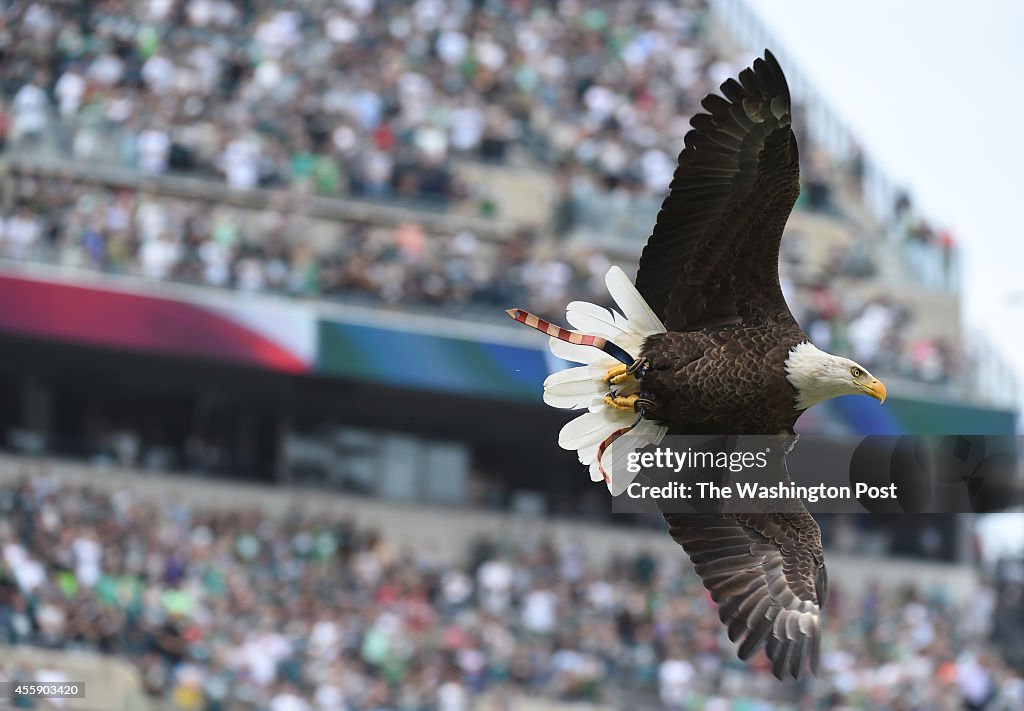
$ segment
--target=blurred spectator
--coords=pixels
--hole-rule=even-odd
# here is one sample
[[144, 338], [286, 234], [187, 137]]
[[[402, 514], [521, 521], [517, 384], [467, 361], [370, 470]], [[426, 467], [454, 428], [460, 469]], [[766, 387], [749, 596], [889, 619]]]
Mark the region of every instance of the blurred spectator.
[[137, 664], [148, 692], [181, 708], [246, 708], [276, 711], [383, 709], [470, 709], [485, 694], [501, 696], [508, 688], [530, 695], [626, 707], [677, 709], [754, 707], [768, 711], [794, 708], [891, 709], [900, 708], [1012, 710], [1024, 704], [1024, 679], [997, 656], [987, 640], [992, 615], [1015, 590], [1004, 583], [981, 591], [997, 600], [979, 621], [972, 597], [961, 606], [950, 604], [942, 591], [886, 590], [872, 585], [859, 601], [834, 585], [824, 641], [821, 676], [798, 685], [777, 683], [762, 657], [740, 663], [695, 572], [681, 553], [661, 558], [643, 552], [595, 566], [577, 544], [470, 545], [465, 566], [438, 562], [423, 548], [396, 548], [391, 541], [336, 517], [293, 510], [279, 517], [266, 517], [251, 509], [203, 510], [173, 499], [146, 501], [125, 488], [111, 494], [39, 477], [0, 487], [0, 632], [3, 642], [95, 651], [121, 656]]
[[891, 238], [903, 250], [904, 260], [912, 276], [929, 288], [950, 291], [956, 290], [959, 286], [959, 255], [955, 239], [950, 231], [945, 229], [936, 232], [928, 222], [917, 214], [908, 195], [902, 192], [897, 198], [889, 228]]
[[42, 81], [40, 76], [22, 85], [13, 96], [12, 107], [13, 116], [11, 136], [14, 141], [33, 144], [40, 139], [46, 126], [47, 116], [49, 108], [49, 98], [41, 85]]
[[14, 259], [29, 259], [35, 256], [35, 251], [40, 233], [40, 228], [38, 218], [28, 207], [23, 205], [4, 222], [3, 233], [4, 256]]

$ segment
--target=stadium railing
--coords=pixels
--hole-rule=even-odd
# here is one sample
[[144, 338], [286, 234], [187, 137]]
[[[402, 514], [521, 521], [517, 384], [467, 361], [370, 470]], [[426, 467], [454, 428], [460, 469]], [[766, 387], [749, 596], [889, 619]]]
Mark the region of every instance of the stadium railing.
[[[108, 164], [76, 161], [15, 151], [7, 154], [0, 164], [0, 175], [6, 175], [14, 171], [41, 176], [68, 178], [117, 187], [133, 189], [149, 189], [165, 195], [258, 208], [274, 205], [284, 205], [292, 209], [301, 209], [305, 214], [325, 219], [388, 225], [396, 225], [413, 220], [429, 231], [452, 233], [466, 229], [484, 237], [500, 238], [509, 234], [515, 226], [511, 222], [497, 218], [485, 218], [434, 209], [427, 204], [404, 205], [343, 197], [330, 197], [287, 190], [261, 189], [237, 189], [221, 181], [206, 178], [174, 174], [140, 174], [139, 170]], [[9, 207], [13, 198], [9, 184], [2, 188], [5, 207]]]

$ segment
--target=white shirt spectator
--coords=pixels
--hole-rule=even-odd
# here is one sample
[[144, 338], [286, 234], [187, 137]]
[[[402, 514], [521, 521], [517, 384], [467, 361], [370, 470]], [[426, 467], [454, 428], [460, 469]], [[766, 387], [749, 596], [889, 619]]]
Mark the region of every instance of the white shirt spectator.
[[415, 124], [426, 120], [429, 112], [432, 107], [431, 102], [433, 94], [433, 88], [431, 83], [423, 74], [414, 72], [405, 72], [399, 79], [398, 87], [399, 93], [399, 100], [405, 120], [411, 124]]
[[465, 34], [456, 30], [445, 30], [438, 37], [435, 44], [435, 49], [442, 60], [449, 66], [454, 66], [460, 63], [464, 58], [469, 46], [469, 41]]
[[549, 589], [535, 589], [526, 594], [523, 604], [523, 625], [528, 629], [537, 633], [546, 634], [553, 632], [557, 622], [557, 595]]
[[23, 208], [15, 215], [9, 219], [4, 227], [3, 235], [4, 251], [6, 256], [15, 259], [27, 259], [32, 256], [40, 236], [41, 229], [38, 219], [27, 208]]
[[46, 579], [45, 570], [42, 565], [28, 554], [24, 547], [17, 543], [9, 543], [3, 547], [3, 559], [12, 572], [20, 590], [27, 593], [37, 589]]
[[860, 360], [870, 362], [876, 359], [883, 338], [892, 326], [893, 316], [889, 308], [881, 304], [870, 304], [861, 315], [849, 325], [849, 337], [855, 353]]
[[102, 548], [92, 535], [78, 536], [72, 543], [72, 548], [75, 558], [75, 573], [79, 583], [85, 587], [93, 587], [99, 579], [101, 572], [101, 566]]
[[244, 660], [254, 681], [261, 686], [266, 686], [272, 682], [276, 675], [277, 663], [288, 656], [292, 650], [292, 644], [281, 634], [274, 632], [260, 632], [249, 635], [241, 651]]
[[391, 155], [383, 151], [371, 150], [364, 156], [363, 172], [366, 179], [371, 185], [380, 186], [384, 186], [388, 183], [394, 163]]
[[112, 232], [123, 232], [129, 229], [131, 224], [131, 213], [130, 208], [122, 198], [118, 200], [112, 201], [104, 217], [104, 221], [106, 228]]
[[168, 16], [175, 3], [174, 0], [148, 0], [146, 15], [151, 21], [158, 22], [164, 21]]
[[485, 124], [483, 112], [475, 106], [462, 106], [453, 110], [450, 119], [451, 143], [453, 148], [458, 151], [468, 151], [478, 147], [483, 135]]
[[46, 124], [49, 102], [45, 91], [33, 83], [27, 83], [20, 88], [15, 95], [12, 104], [13, 119], [12, 132], [12, 137], [16, 139], [26, 135], [37, 135], [42, 132]]
[[26, 10], [22, 22], [23, 32], [37, 41], [46, 41], [54, 32], [57, 26], [57, 19], [45, 2], [33, 2]]
[[180, 248], [169, 236], [165, 235], [158, 239], [145, 241], [139, 251], [142, 275], [148, 278], [157, 279], [165, 279], [170, 275], [180, 256]]
[[343, 0], [343, 3], [356, 18], [364, 18], [373, 12], [377, 0]]
[[477, 572], [478, 586], [481, 592], [484, 607], [493, 612], [500, 613], [506, 609], [510, 601], [511, 589], [513, 578], [513, 572], [511, 567], [507, 562], [500, 560], [492, 560], [483, 564]]
[[256, 28], [255, 39], [265, 50], [269, 57], [277, 58], [283, 56], [286, 49], [296, 46], [301, 40], [300, 26], [301, 20], [299, 13], [290, 11], [278, 11]]
[[216, 10], [213, 0], [189, 0], [186, 7], [186, 11], [190, 24], [196, 27], [207, 27], [213, 22]]
[[224, 152], [221, 162], [228, 184], [234, 187], [244, 189], [250, 189], [257, 186], [259, 177], [259, 164], [261, 153], [258, 145], [254, 139], [240, 138], [230, 142]]
[[598, 579], [590, 583], [586, 589], [588, 602], [599, 610], [611, 610], [617, 601], [616, 588], [605, 579]]
[[442, 0], [417, 0], [413, 5], [412, 9], [416, 22], [417, 27], [422, 30], [427, 32], [431, 32], [437, 29], [439, 21], [446, 14], [445, 2]]
[[380, 123], [384, 107], [384, 103], [380, 95], [370, 89], [361, 89], [353, 94], [350, 100], [350, 109], [357, 119], [361, 127], [368, 131], [374, 128]]
[[505, 50], [501, 45], [485, 35], [482, 39], [477, 42], [475, 54], [477, 59], [483, 66], [496, 73], [504, 67], [507, 58], [507, 54]]
[[218, 54], [208, 46], [201, 45], [194, 48], [189, 54], [188, 60], [197, 73], [197, 80], [205, 93], [209, 93], [215, 91], [221, 72], [220, 60]]
[[437, 705], [438, 711], [466, 711], [469, 707], [469, 700], [468, 693], [464, 686], [456, 682], [446, 682], [438, 687], [437, 698]]
[[653, 148], [644, 152], [641, 159], [641, 168], [646, 186], [653, 192], [666, 192], [676, 167], [676, 162], [663, 150]]
[[359, 32], [357, 25], [349, 18], [342, 14], [338, 13], [330, 16], [325, 20], [325, 34], [331, 41], [337, 44], [347, 44], [356, 38]]
[[208, 241], [203, 243], [199, 250], [199, 255], [203, 265], [203, 275], [206, 283], [216, 286], [227, 286], [230, 279], [230, 250], [221, 243], [214, 241]]
[[588, 109], [593, 120], [598, 123], [605, 121], [611, 114], [616, 104], [617, 98], [614, 92], [607, 87], [598, 84], [594, 84], [587, 89], [583, 97], [584, 102]]
[[119, 83], [124, 73], [124, 62], [116, 55], [109, 51], [97, 56], [90, 65], [86, 73], [88, 78], [98, 83], [108, 87], [113, 86]]
[[336, 658], [338, 653], [338, 646], [341, 641], [341, 632], [336, 621], [329, 619], [320, 619], [314, 623], [309, 639], [310, 647], [315, 653], [317, 658], [332, 660]]
[[273, 697], [270, 704], [270, 711], [312, 711], [312, 707], [303, 699], [291, 691], [285, 691]]
[[263, 289], [266, 281], [262, 263], [257, 259], [251, 257], [242, 259], [237, 264], [236, 268], [237, 288], [243, 291], [259, 291]]
[[173, 61], [161, 54], [154, 54], [145, 63], [142, 68], [142, 76], [152, 92], [159, 95], [167, 91], [173, 86], [175, 77], [175, 67]]
[[433, 161], [438, 161], [443, 159], [447, 152], [447, 137], [443, 131], [431, 125], [423, 125], [415, 133], [414, 142], [417, 148], [429, 159]]
[[338, 685], [331, 683], [323, 683], [318, 686], [314, 694], [314, 699], [317, 711], [345, 711], [348, 707], [345, 702], [345, 697]]
[[467, 601], [471, 596], [473, 589], [473, 585], [471, 580], [466, 574], [461, 571], [448, 571], [442, 576], [441, 585], [444, 601], [450, 605], [458, 605]]
[[80, 107], [86, 88], [86, 80], [77, 69], [69, 69], [60, 76], [54, 88], [54, 92], [57, 97], [59, 110], [62, 116], [67, 117], [74, 115]]
[[158, 200], [143, 198], [136, 209], [135, 223], [139, 233], [139, 237], [141, 241], [155, 240], [169, 228], [171, 219], [169, 205]]
[[680, 708], [686, 699], [687, 689], [694, 675], [694, 667], [686, 660], [669, 658], [663, 661], [660, 665], [658, 673], [659, 697], [664, 705], [671, 708]]
[[42, 636], [45, 640], [57, 641], [63, 639], [66, 623], [66, 613], [62, 607], [51, 602], [47, 602], [40, 606], [36, 614], [36, 620]]
[[171, 144], [170, 139], [166, 132], [159, 129], [151, 128], [140, 133], [137, 139], [136, 148], [138, 155], [138, 167], [145, 172], [159, 174], [166, 172], [168, 166]]
[[990, 674], [978, 661], [973, 653], [965, 653], [958, 661], [956, 673], [956, 682], [961, 694], [966, 701], [972, 704], [974, 708], [982, 708], [992, 691], [992, 682]]

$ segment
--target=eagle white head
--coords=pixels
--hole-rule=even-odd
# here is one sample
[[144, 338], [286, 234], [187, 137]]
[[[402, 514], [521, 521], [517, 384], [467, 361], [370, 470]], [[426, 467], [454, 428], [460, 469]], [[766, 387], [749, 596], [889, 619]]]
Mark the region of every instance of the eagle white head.
[[785, 363], [787, 378], [797, 391], [795, 409], [804, 410], [833, 397], [854, 394], [869, 395], [884, 403], [886, 396], [886, 389], [883, 383], [872, 375], [866, 368], [849, 359], [824, 352], [809, 342], [803, 342], [792, 349]]

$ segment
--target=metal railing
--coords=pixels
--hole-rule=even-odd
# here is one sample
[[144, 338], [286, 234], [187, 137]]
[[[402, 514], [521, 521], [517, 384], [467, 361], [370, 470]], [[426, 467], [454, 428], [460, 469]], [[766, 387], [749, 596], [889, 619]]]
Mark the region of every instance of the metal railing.
[[[258, 208], [269, 207], [326, 219], [389, 225], [415, 221], [431, 232], [452, 234], [466, 229], [484, 238], [505, 238], [516, 227], [510, 220], [461, 213], [449, 205], [423, 200], [397, 199], [377, 199], [323, 194], [291, 187], [239, 189], [211, 175], [171, 169], [159, 174], [142, 172], [114, 148], [120, 141], [116, 128], [105, 129], [101, 145], [107, 149], [91, 150], [80, 154], [67, 148], [76, 129], [75, 124], [50, 117], [43, 132], [32, 139], [12, 142], [0, 156], [0, 173], [16, 172], [61, 177], [132, 189], [149, 189], [163, 194]], [[10, 184], [3, 188], [4, 207], [9, 209], [13, 197]]]

